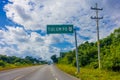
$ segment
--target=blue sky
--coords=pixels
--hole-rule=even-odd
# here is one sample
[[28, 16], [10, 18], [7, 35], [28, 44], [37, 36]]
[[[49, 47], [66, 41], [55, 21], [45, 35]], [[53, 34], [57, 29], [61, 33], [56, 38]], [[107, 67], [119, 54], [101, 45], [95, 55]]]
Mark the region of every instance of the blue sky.
[[116, 29], [120, 27], [120, 14], [119, 16], [120, 10], [120, 0], [70, 0], [20, 0], [0, 0], [0, 54], [11, 55], [13, 55], [23, 57], [28, 55], [36, 57], [41, 57], [44, 59], [49, 59], [51, 55], [55, 54], [59, 55], [60, 52], [63, 51], [62, 52], [71, 50], [75, 48], [74, 34], [53, 34], [47, 35], [46, 32], [46, 25], [51, 24], [72, 24], [79, 29], [77, 32], [78, 44], [80, 44], [86, 41], [94, 42], [97, 40], [96, 37], [96, 24], [95, 20], [91, 20], [90, 17], [95, 15], [95, 12], [92, 10], [90, 10], [90, 6], [95, 7], [95, 3], [99, 3], [98, 6], [104, 10], [99, 12], [99, 16], [104, 16], [104, 17], [100, 22], [100, 26], [99, 24], [100, 30], [100, 39], [101, 39], [107, 36], [111, 33]]

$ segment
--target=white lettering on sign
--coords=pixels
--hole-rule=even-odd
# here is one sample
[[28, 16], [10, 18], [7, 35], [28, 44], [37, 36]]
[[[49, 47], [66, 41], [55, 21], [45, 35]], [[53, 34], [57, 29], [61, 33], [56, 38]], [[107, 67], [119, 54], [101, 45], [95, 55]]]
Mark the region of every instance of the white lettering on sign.
[[69, 31], [72, 31], [72, 27], [69, 27]]
[[61, 28], [59, 28], [59, 31], [61, 31]]

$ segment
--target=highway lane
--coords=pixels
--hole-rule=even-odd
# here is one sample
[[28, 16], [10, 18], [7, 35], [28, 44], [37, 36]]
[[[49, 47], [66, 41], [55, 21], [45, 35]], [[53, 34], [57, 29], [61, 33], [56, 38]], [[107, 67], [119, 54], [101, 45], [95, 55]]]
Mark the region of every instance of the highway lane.
[[78, 79], [67, 74], [63, 72], [57, 68], [53, 65], [45, 65], [43, 66], [38, 66], [26, 68], [24, 68], [12, 70], [0, 72], [0, 80], [78, 80]]
[[37, 70], [43, 67], [44, 66], [36, 66], [32, 67], [28, 67], [24, 68], [13, 69], [4, 71], [0, 71], [0, 80], [19, 80], [17, 78], [23, 75], [26, 75], [35, 71], [36, 70]]

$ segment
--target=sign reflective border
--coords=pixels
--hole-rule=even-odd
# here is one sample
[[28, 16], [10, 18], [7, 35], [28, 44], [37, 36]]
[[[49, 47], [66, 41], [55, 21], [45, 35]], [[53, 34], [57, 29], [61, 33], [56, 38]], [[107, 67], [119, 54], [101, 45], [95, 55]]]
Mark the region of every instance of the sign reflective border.
[[56, 34], [59, 33], [57, 34], [68, 33], [73, 33], [73, 25], [47, 25], [47, 34]]

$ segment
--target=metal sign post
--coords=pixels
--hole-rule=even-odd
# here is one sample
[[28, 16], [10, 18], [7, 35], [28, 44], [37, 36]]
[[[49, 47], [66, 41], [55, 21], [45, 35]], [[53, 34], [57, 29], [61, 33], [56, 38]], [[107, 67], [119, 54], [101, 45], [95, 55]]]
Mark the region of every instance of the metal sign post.
[[77, 42], [77, 38], [76, 29], [74, 29], [75, 39], [76, 52], [76, 60], [77, 72], [78, 74], [80, 71], [79, 62], [78, 57], [78, 53]]

